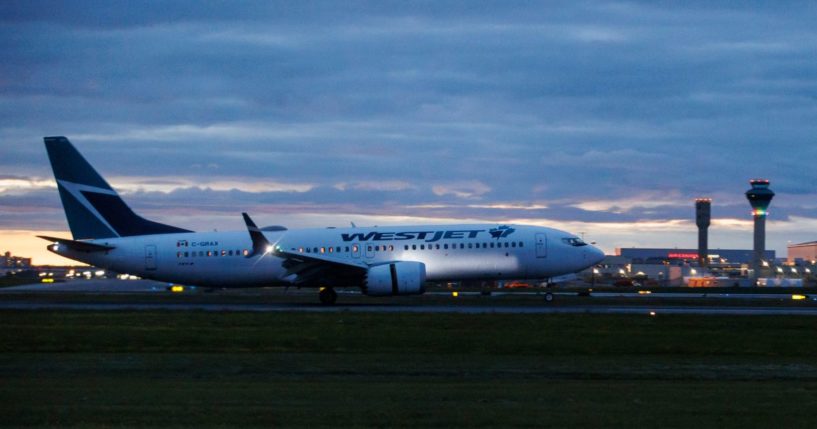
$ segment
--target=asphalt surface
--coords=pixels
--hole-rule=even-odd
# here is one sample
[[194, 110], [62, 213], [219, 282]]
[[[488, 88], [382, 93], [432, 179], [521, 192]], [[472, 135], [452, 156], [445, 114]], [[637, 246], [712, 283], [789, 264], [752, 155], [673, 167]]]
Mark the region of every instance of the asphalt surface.
[[[477, 302], [464, 300], [440, 303], [440, 297], [451, 297], [451, 292], [441, 291], [426, 293], [437, 302], [428, 305], [415, 301], [408, 303], [398, 298], [391, 302], [365, 303], [359, 292], [341, 291], [337, 306], [325, 306], [315, 303], [291, 302], [257, 303], [176, 302], [117, 302], [95, 302], [93, 295], [135, 294], [133, 296], [148, 296], [166, 294], [169, 284], [147, 280], [87, 279], [45, 284], [33, 284], [0, 289], [0, 310], [62, 310], [95, 311], [206, 311], [214, 312], [233, 311], [256, 312], [367, 312], [390, 313], [455, 313], [466, 314], [509, 313], [532, 314], [633, 314], [653, 315], [672, 314], [723, 315], [743, 315], [817, 316], [817, 304], [812, 297], [798, 305], [766, 306], [757, 300], [772, 299], [789, 301], [792, 295], [768, 293], [714, 294], [702, 293], [667, 293], [657, 292], [649, 294], [594, 292], [590, 297], [605, 298], [606, 303], [594, 303], [591, 299], [587, 304], [547, 303], [542, 299], [542, 292], [526, 291], [494, 291], [487, 300], [511, 295], [531, 298], [524, 306], [498, 300], [495, 304], [484, 300]], [[66, 294], [88, 295], [88, 299], [72, 299], [70, 303], [57, 299], [35, 299], [31, 297]], [[282, 300], [292, 296], [317, 295], [313, 289], [277, 291]], [[712, 302], [726, 300], [756, 300], [752, 305], [718, 305]], [[619, 305], [608, 301], [618, 298], [630, 298], [627, 304]], [[650, 302], [632, 303], [632, 297], [652, 298]], [[576, 292], [556, 292], [556, 301], [562, 295], [576, 296]], [[460, 292], [460, 296], [479, 295], [479, 292]], [[690, 305], [689, 300], [701, 300], [701, 305]], [[673, 305], [679, 298], [684, 300], [684, 305]], [[657, 305], [654, 299], [660, 299]]]
[[12, 300], [0, 302], [0, 310], [61, 310], [84, 311], [182, 311], [237, 312], [348, 312], [403, 313], [506, 314], [642, 314], [648, 316], [675, 314], [755, 316], [764, 315], [789, 316], [817, 316], [817, 307], [799, 308], [775, 307], [729, 307], [707, 306], [665, 306], [633, 305], [626, 306], [572, 305], [513, 306], [503, 305], [436, 305], [432, 306], [414, 305], [357, 304], [326, 306], [315, 304], [229, 304], [203, 303], [87, 303], [37, 302]]
[[170, 284], [148, 280], [89, 279], [72, 279], [63, 282], [47, 283], [36, 283], [25, 285], [2, 288], [0, 288], [0, 294], [15, 294], [31, 292], [96, 293], [134, 293], [165, 292]]

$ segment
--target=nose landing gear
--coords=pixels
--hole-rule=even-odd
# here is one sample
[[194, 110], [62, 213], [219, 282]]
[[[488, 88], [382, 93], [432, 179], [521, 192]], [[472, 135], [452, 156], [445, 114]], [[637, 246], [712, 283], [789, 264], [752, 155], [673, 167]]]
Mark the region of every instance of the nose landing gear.
[[332, 287], [321, 287], [319, 291], [319, 297], [321, 304], [326, 305], [334, 305], [337, 299], [337, 294]]

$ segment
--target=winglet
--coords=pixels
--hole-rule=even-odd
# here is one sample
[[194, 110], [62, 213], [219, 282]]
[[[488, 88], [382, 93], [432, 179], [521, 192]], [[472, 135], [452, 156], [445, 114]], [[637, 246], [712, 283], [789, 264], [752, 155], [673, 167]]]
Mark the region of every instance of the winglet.
[[247, 257], [251, 257], [271, 252], [272, 246], [257, 226], [246, 212], [243, 212], [242, 214], [253, 244], [253, 250]]

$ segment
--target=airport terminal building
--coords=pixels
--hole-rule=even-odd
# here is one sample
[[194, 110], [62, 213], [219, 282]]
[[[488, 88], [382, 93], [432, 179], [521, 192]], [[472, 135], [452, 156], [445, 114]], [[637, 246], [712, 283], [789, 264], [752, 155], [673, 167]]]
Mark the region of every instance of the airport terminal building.
[[787, 258], [789, 263], [794, 263], [817, 260], [817, 241], [808, 242], [788, 245], [787, 248]]
[[13, 269], [30, 268], [32, 259], [23, 257], [13, 256], [10, 252], [6, 251], [0, 258], [0, 267], [7, 269]]
[[[631, 263], [646, 264], [681, 263], [685, 261], [691, 263], [696, 263], [699, 256], [697, 249], [661, 248], [616, 248], [616, 255], [628, 259]], [[710, 260], [722, 263], [741, 264], [746, 264], [751, 263], [753, 256], [753, 250], [749, 249], [709, 249], [708, 256]], [[775, 261], [776, 253], [774, 250], [765, 250], [763, 259], [771, 262]]]

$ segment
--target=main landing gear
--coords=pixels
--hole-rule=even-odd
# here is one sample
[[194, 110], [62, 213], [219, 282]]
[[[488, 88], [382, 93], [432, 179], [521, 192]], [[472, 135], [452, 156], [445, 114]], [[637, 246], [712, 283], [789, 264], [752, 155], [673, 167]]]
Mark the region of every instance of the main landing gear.
[[334, 305], [337, 299], [337, 294], [332, 287], [322, 287], [319, 291], [319, 297], [321, 304], [326, 305]]

